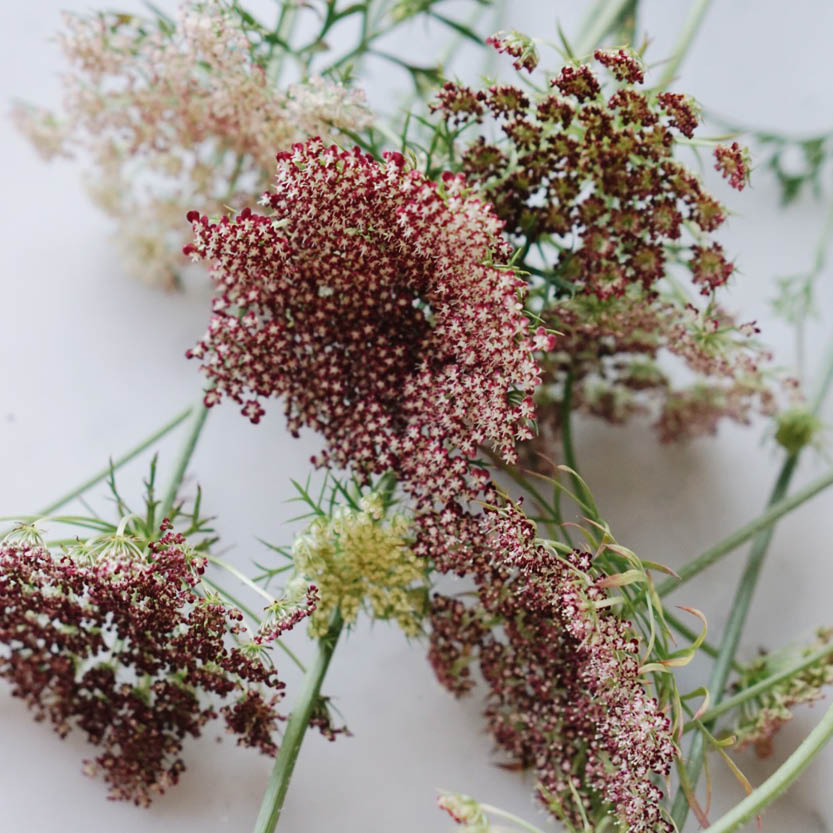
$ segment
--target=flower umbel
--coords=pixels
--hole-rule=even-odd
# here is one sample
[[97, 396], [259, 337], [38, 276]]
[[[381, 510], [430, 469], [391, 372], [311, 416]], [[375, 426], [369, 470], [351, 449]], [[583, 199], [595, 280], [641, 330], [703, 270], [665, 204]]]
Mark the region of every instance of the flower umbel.
[[211, 406], [227, 396], [255, 423], [263, 416], [262, 398], [281, 397], [293, 433], [307, 425], [323, 434], [328, 446], [318, 463], [351, 468], [361, 479], [392, 469], [406, 489], [419, 500], [443, 502], [481, 488], [481, 474], [469, 463], [479, 445], [492, 445], [505, 460], [515, 459], [515, 442], [531, 437], [532, 393], [540, 378], [533, 352], [551, 347], [554, 339], [541, 328], [533, 333], [522, 308], [526, 285], [505, 264], [511, 251], [499, 235], [501, 224], [487, 204], [469, 194], [461, 177], [446, 174], [438, 185], [408, 167], [400, 153], [386, 154], [384, 164], [359, 151], [345, 152], [316, 139], [279, 154], [275, 187], [261, 201], [275, 212], [270, 217], [245, 210], [235, 218], [214, 222], [191, 211], [195, 242], [186, 249], [195, 258], [213, 261], [217, 292], [209, 331], [189, 355], [203, 360], [203, 369], [214, 385], [204, 400]]

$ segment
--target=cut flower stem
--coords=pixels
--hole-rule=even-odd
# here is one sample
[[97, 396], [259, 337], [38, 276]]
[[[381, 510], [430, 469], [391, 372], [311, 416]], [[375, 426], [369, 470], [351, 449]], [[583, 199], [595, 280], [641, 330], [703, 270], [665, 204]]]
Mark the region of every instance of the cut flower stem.
[[291, 713], [254, 828], [254, 833], [272, 833], [276, 829], [294, 768], [311, 715], [319, 698], [321, 686], [343, 626], [342, 617], [337, 609], [331, 620], [328, 631], [317, 643], [317, 653], [306, 674], [301, 691]]

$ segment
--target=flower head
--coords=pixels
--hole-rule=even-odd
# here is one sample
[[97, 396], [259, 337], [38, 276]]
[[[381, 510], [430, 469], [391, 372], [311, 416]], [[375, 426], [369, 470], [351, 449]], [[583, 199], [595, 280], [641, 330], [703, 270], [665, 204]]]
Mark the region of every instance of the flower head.
[[185, 737], [199, 735], [206, 722], [217, 717], [216, 704], [225, 701], [220, 711], [242, 745], [253, 746], [270, 755], [276, 752], [274, 734], [281, 716], [275, 709], [284, 689], [273, 668], [229, 639], [241, 633], [242, 613], [196, 591], [206, 562], [186, 545], [182, 536], [169, 531], [161, 539], [149, 543], [146, 555], [134, 556], [129, 548], [54, 553], [42, 546], [7, 542], [0, 546], [0, 645], [0, 675], [12, 683], [12, 693], [25, 701], [39, 720], [48, 719], [63, 738], [75, 726], [101, 751], [87, 766], [89, 774], [100, 774], [109, 785], [111, 797], [144, 805], [176, 782], [185, 767], [181, 754]]
[[714, 167], [723, 177], [729, 181], [730, 186], [741, 192], [749, 181], [749, 148], [743, 148], [734, 141], [731, 146], [720, 145], [715, 148], [714, 155], [716, 162]]
[[531, 73], [537, 67], [539, 60], [538, 52], [533, 39], [522, 33], [514, 31], [499, 31], [486, 39], [486, 43], [492, 46], [496, 51], [507, 54], [514, 58], [513, 65], [516, 70], [524, 69]]
[[597, 823], [612, 811], [632, 833], [674, 830], [661, 808], [662, 793], [653, 781], [668, 774], [678, 751], [671, 737], [670, 722], [655, 698], [650, 696], [640, 675], [637, 640], [629, 622], [618, 617], [607, 604], [608, 595], [603, 575], [593, 567], [590, 554], [576, 550], [564, 558], [536, 538], [535, 526], [513, 505], [486, 514], [491, 534], [488, 546], [469, 571], [477, 587], [478, 601], [465, 612], [462, 603], [437, 596], [433, 609], [432, 659], [440, 679], [461, 694], [470, 686], [454, 684], [455, 676], [465, 680], [466, 666], [476, 659], [490, 689], [487, 713], [496, 742], [519, 764], [536, 768], [541, 799], [555, 815], [580, 828], [585, 817]]
[[467, 193], [462, 178], [447, 174], [438, 185], [407, 167], [401, 154], [387, 154], [383, 165], [358, 150], [347, 152], [312, 139], [278, 155], [275, 189], [263, 197], [273, 214], [260, 216], [247, 209], [235, 218], [214, 222], [191, 211], [195, 240], [186, 250], [194, 257], [213, 261], [217, 291], [209, 331], [189, 355], [202, 359], [204, 370], [213, 383], [206, 404], [228, 397], [239, 404], [254, 423], [262, 417], [261, 399], [281, 396], [292, 432], [308, 425], [324, 435], [328, 447], [319, 462], [350, 468], [362, 478], [394, 469], [406, 489], [423, 502], [441, 502], [480, 489], [480, 472], [469, 463], [478, 445], [491, 445], [506, 459], [514, 459], [515, 441], [531, 437], [532, 393], [540, 377], [533, 352], [552, 346], [553, 338], [542, 329], [532, 333], [522, 307], [526, 284], [502, 264], [511, 250], [499, 235], [501, 224], [487, 204]]

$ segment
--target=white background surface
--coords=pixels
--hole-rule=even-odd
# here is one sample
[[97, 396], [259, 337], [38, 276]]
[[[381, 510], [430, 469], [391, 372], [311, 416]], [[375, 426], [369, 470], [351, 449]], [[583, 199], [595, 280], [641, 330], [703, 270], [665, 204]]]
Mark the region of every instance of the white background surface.
[[[0, 323], [0, 514], [35, 511], [142, 438], [196, 397], [202, 380], [182, 353], [201, 335], [208, 316], [208, 286], [193, 283], [186, 294], [166, 296], [122, 275], [106, 222], [83, 196], [77, 166], [42, 163], [5, 120], [0, 122], [4, 175]], [[337, 651], [325, 685], [356, 736], [330, 744], [315, 735], [306, 739], [280, 827], [288, 833], [371, 833], [443, 831], [451, 825], [433, 804], [436, 786], [463, 791], [547, 825], [529, 798], [532, 779], [498, 769], [480, 718], [479, 697], [457, 703], [436, 684], [419, 644], [409, 644], [393, 627], [361, 625]], [[269, 771], [269, 760], [215, 739], [214, 731], [186, 747], [187, 770], [180, 785], [146, 811], [105, 801], [103, 785], [80, 773], [80, 760], [91, 752], [79, 736], [60, 742], [0, 685], [0, 831], [245, 832], [251, 827]], [[680, 564], [761, 511], [780, 459], [770, 445], [761, 445], [761, 429], [723, 428], [718, 438], [679, 448], [660, 447], [646, 425], [617, 429], [593, 422], [578, 425], [578, 459], [618, 539], [648, 559]], [[738, 121], [802, 134], [833, 127], [832, 5], [820, 0], [719, 0], [710, 11], [674, 89], [691, 92], [708, 108]], [[320, 447], [313, 436], [295, 442], [285, 434], [277, 407], [255, 428], [229, 407], [213, 411], [191, 467], [229, 552], [227, 557], [243, 568], [264, 555], [255, 535], [279, 542], [290, 540], [282, 521], [291, 515], [289, 476], [305, 476], [307, 458]], [[722, 239], [743, 272], [726, 303], [759, 320], [783, 363], [792, 361], [791, 335], [768, 311], [773, 276], [807, 270], [826, 207], [810, 198], [782, 214], [773, 182], [760, 170], [751, 188], [739, 195], [716, 183], [713, 190], [737, 212]], [[830, 529], [833, 494], [824, 494], [780, 524], [743, 643], [743, 656], [807, 635], [816, 625], [833, 623]], [[5, 6], [0, 41], [0, 101], [16, 96], [48, 106], [58, 105], [60, 56], [48, 38], [59, 25], [59, 8], [86, 10], [89, 4], [71, 0], [30, 0]], [[830, 748], [765, 818], [765, 830], [822, 831], [833, 825], [833, 752]], [[740, 552], [680, 593], [680, 602], [701, 607], [709, 617], [713, 639], [719, 634], [744, 554]], [[514, 2], [511, 25], [554, 41], [556, 12], [566, 32], [575, 31], [587, 2]], [[668, 56], [689, 2], [642, 1], [642, 26], [654, 40], [648, 60]], [[764, 763], [742, 754], [738, 761], [755, 784], [795, 747], [821, 713], [819, 706], [801, 713], [778, 735], [774, 757]], [[430, 57], [437, 45], [418, 28], [389, 47], [394, 51]], [[736, 782], [714, 763], [718, 787], [714, 813], [741, 796]], [[388, 110], [390, 89], [405, 79], [376, 78], [370, 89], [373, 105]], [[807, 454], [796, 484], [822, 473], [829, 463]], [[829, 270], [819, 299], [829, 327], [833, 318], [833, 295]], [[825, 332], [820, 324], [811, 333], [811, 370]], [[169, 469], [177, 439], [162, 444], [162, 475]], [[123, 484], [142, 475], [144, 462], [121, 475]], [[451, 68], [465, 77], [463, 62]]]

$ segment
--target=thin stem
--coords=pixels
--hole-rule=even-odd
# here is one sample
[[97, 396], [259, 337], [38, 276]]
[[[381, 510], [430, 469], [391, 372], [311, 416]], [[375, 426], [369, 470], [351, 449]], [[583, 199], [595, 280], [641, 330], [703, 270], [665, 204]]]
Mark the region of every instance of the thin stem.
[[713, 564], [725, 555], [736, 549], [759, 532], [771, 526], [782, 517], [833, 484], [833, 470], [808, 485], [791, 496], [773, 504], [757, 518], [737, 530], [677, 570], [679, 578], [669, 578], [657, 587], [657, 591], [660, 596], [666, 595]]
[[190, 406], [183, 411], [129, 451], [111, 462], [111, 464], [41, 510], [39, 515], [49, 515], [59, 508], [65, 505], [107, 477], [114, 471], [129, 462], [170, 432], [185, 420], [193, 411], [194, 407]]
[[822, 719], [787, 760], [762, 784], [716, 822], [708, 827], [704, 833], [731, 833], [759, 812], [785, 791], [822, 749], [833, 734], [833, 704], [831, 704]]
[[[773, 525], [757, 533], [731, 607], [730, 617], [721, 642], [720, 653], [714, 664], [709, 685], [715, 707], [721, 702], [730, 668], [738, 646], [750, 604], [765, 556], [774, 531]], [[833, 380], [833, 339], [826, 348], [817, 386], [810, 405], [813, 413], [818, 414]], [[704, 733], [698, 733], [693, 739], [689, 753], [687, 771], [694, 790], [697, 784], [703, 763], [704, 751]], [[769, 502], [769, 508], [782, 499], [787, 489], [798, 460], [798, 453], [787, 457], [780, 471]], [[689, 805], [683, 791], [679, 789], [672, 808], [672, 816], [678, 828], [682, 830], [688, 813]]]
[[343, 625], [340, 613], [336, 611], [325, 636], [319, 640], [317, 653], [306, 674], [300, 694], [290, 716], [268, 786], [264, 795], [259, 814], [254, 827], [254, 833], [273, 833], [277, 825], [291, 777], [312, 712], [319, 698], [320, 689]]
[[[720, 644], [719, 654], [714, 663], [708, 685], [716, 704], [720, 701], [740, 639], [751, 601], [769, 544], [774, 532], [772, 525], [757, 534], [745, 568], [730, 607], [730, 616]], [[705, 751], [705, 736], [701, 732], [694, 737], [689, 752], [687, 766], [688, 775], [694, 789], [699, 778]], [[790, 455], [783, 464], [769, 501], [770, 506], [782, 499], [787, 489], [797, 462], [797, 455]], [[672, 817], [681, 831], [688, 813], [689, 805], [683, 791], [678, 791], [672, 810]]]
[[208, 555], [204, 555], [206, 560], [231, 574], [247, 587], [257, 593], [262, 597], [270, 604], [276, 601], [274, 597], [254, 582], [238, 569], [224, 561], [215, 557]]
[[178, 492], [208, 414], [208, 409], [201, 401], [196, 407], [191, 427], [176, 464], [173, 475], [161, 506], [159, 517], [162, 519], [170, 517], [176, 501]]
[[712, 0], [694, 0], [681, 32], [676, 46], [669, 60], [657, 85], [658, 89], [664, 89], [673, 81], [681, 63], [689, 49], [707, 11]]
[[572, 372], [568, 372], [565, 382], [561, 410], [561, 422], [562, 444], [566, 464], [572, 471], [570, 476], [575, 492], [579, 497], [583, 507], [588, 509], [592, 519], [598, 523], [602, 522], [593, 497], [580, 475], [572, 438], [571, 421], [572, 393], [573, 377]]
[[573, 47], [574, 53], [579, 59], [588, 55], [594, 50], [608, 33], [615, 28], [619, 20], [630, 4], [630, 0], [606, 0], [596, 5], [583, 26], [582, 32]]
[[[803, 659], [728, 698], [710, 709], [700, 717], [700, 723], [709, 723], [746, 701], [752, 699], [774, 687], [779, 683], [796, 675], [826, 658], [833, 653], [833, 641]], [[691, 721], [684, 726], [683, 734], [695, 728], [695, 722]]]
[[529, 833], [542, 833], [542, 831], [537, 827], [517, 816], [509, 812], [488, 804], [481, 803], [480, 806], [483, 811], [516, 824]]

